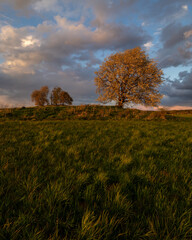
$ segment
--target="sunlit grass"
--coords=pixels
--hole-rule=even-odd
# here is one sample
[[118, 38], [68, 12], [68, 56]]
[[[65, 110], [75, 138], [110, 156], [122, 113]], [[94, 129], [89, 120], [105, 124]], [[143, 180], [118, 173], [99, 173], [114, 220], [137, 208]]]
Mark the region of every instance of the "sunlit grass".
[[179, 240], [192, 238], [192, 132], [191, 121], [179, 120], [181, 121], [143, 121], [139, 120], [131, 121], [78, 121], [24, 122], [20, 121], [0, 122], [0, 197], [1, 201], [0, 208], [0, 239], [64, 239], [68, 240], [81, 239], [132, 239], [156, 239], [160, 240], [169, 239]]

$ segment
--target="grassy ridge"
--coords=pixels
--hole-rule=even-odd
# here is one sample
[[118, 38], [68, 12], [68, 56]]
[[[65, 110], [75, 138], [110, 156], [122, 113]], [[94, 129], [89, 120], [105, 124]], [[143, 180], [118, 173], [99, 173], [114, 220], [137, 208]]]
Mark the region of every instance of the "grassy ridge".
[[117, 107], [111, 106], [86, 105], [85, 105], [79, 106], [61, 106], [53, 107], [55, 106], [39, 107], [26, 108], [4, 109], [0, 109], [0, 121], [7, 120], [31, 120], [35, 121], [42, 120], [120, 120], [124, 119], [128, 120], [133, 119], [149, 120], [158, 119], [163, 119], [161, 120], [177, 118], [182, 114], [184, 116], [192, 116], [192, 111], [188, 110], [184, 111], [156, 111], [158, 112], [150, 111], [143, 111], [135, 109], [122, 109]]
[[124, 121], [93, 121], [33, 122], [29, 121], [23, 122], [0, 122], [0, 156], [1, 162], [0, 171], [0, 197], [1, 201], [0, 208], [0, 239], [64, 239], [68, 240], [81, 239], [110, 239], [129, 239], [133, 240], [144, 239], [172, 239], [177, 240], [192, 239], [192, 218], [191, 214], [192, 206], [192, 147], [192, 133], [191, 120], [186, 121], [181, 119], [180, 121]]

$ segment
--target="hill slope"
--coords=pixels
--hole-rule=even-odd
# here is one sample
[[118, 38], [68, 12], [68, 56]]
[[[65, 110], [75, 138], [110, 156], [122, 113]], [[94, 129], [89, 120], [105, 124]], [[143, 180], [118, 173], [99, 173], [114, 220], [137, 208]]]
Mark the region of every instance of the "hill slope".
[[176, 117], [180, 117], [182, 115], [188, 117], [192, 117], [192, 111], [188, 110], [184, 111], [143, 111], [135, 109], [123, 109], [116, 107], [109, 106], [85, 105], [79, 106], [60, 106], [34, 107], [28, 108], [22, 107], [24, 108], [0, 109], [0, 120], [74, 120], [78, 119], [93, 120], [107, 120], [114, 119], [112, 120], [125, 119], [141, 119], [146, 120], [161, 119], [163, 120], [168, 119], [172, 119]]

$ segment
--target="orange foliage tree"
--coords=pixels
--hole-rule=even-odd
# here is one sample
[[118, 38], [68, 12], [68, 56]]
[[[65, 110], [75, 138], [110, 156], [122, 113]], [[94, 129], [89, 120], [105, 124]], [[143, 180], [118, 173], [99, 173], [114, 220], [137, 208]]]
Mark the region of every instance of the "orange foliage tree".
[[120, 108], [126, 103], [132, 103], [141, 104], [149, 106], [157, 106], [157, 105], [162, 97], [158, 90], [159, 85], [163, 82], [162, 77], [163, 73], [162, 70], [157, 67], [157, 63], [154, 61], [149, 59], [148, 55], [140, 47], [136, 47], [136, 48], [124, 51], [119, 53], [113, 54], [106, 59], [100, 67], [100, 69], [96, 72], [95, 83], [97, 87], [97, 92], [99, 95], [98, 101], [105, 103], [114, 100]]
[[73, 100], [71, 96], [70, 96], [68, 92], [64, 91], [61, 91], [60, 96], [60, 104], [65, 105], [65, 104], [70, 105], [72, 105]]
[[33, 100], [35, 103], [35, 105], [40, 106], [44, 106], [46, 104], [48, 105], [49, 103], [48, 98], [49, 88], [46, 86], [42, 86], [40, 90], [34, 90], [31, 95], [32, 102]]
[[63, 91], [60, 87], [56, 87], [52, 90], [51, 95], [51, 104], [54, 105], [72, 105], [73, 100], [71, 96], [65, 91]]

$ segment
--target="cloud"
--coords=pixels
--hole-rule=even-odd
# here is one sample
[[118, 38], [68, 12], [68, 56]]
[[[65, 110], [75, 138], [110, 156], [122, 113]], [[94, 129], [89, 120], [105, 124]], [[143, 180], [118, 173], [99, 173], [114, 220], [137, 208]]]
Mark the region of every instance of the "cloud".
[[130, 7], [135, 4], [138, 0], [129, 0], [125, 1], [113, 0], [114, 1], [108, 0], [96, 0], [98, 1], [92, 0], [59, 0], [61, 1], [55, 0], [0, 0], [0, 4], [10, 6], [16, 9], [16, 10], [20, 10], [33, 9], [38, 12], [46, 11], [60, 11], [60, 10], [66, 13], [70, 11], [74, 12], [74, 8], [76, 8], [76, 13], [78, 9], [82, 11], [83, 9], [83, 14], [89, 10], [87, 9], [91, 9], [97, 19], [103, 20], [115, 15], [116, 16], [118, 16], [120, 12], [125, 14]]
[[182, 24], [176, 23], [172, 23], [163, 28], [163, 29], [160, 36], [160, 39], [163, 45], [157, 52], [157, 58], [159, 62], [160, 67], [165, 68], [173, 66], [175, 67], [180, 65], [184, 65], [185, 66], [190, 64], [192, 60], [192, 54], [191, 47], [192, 47], [191, 43], [192, 43], [189, 38], [191, 33], [192, 25], [187, 25], [183, 26]]
[[32, 35], [30, 35], [25, 38], [21, 39], [21, 46], [25, 48], [26, 47], [34, 47], [36, 44], [39, 48], [41, 44], [39, 40], [34, 38]]
[[[159, 67], [166, 68], [172, 66], [176, 67], [182, 65], [186, 66], [192, 64], [192, 23], [190, 17], [190, 8], [191, 0], [158, 0], [154, 1], [138, 0], [64, 0], [0, 0], [0, 5], [5, 12], [0, 18], [0, 85], [6, 92], [0, 91], [0, 95], [5, 100], [15, 99], [16, 102], [23, 101], [30, 101], [30, 94], [33, 89], [46, 85], [53, 87], [58, 85], [69, 91], [74, 97], [76, 102], [85, 101], [90, 98], [92, 103], [96, 97], [95, 92], [95, 87], [93, 83], [94, 73], [103, 60], [106, 56], [117, 51], [121, 51], [139, 46], [143, 46], [147, 50], [159, 61]], [[166, 96], [163, 101], [173, 104], [174, 100], [179, 103], [179, 94], [188, 94], [189, 89], [183, 90], [180, 85], [176, 88], [176, 81], [166, 85], [163, 89]], [[13, 8], [17, 11], [12, 15], [26, 15], [29, 11], [30, 15], [27, 19], [26, 23], [22, 20], [22, 27], [17, 27], [17, 21], [12, 21], [9, 17], [9, 10], [12, 12], [9, 7]], [[36, 16], [42, 16], [42, 19], [47, 19], [47, 21], [36, 23], [40, 20]], [[180, 82], [185, 80], [179, 76]], [[184, 98], [179, 104], [185, 103]], [[157, 47], [156, 53], [154, 47], [153, 43]], [[157, 29], [156, 34], [153, 29]]]
[[150, 41], [150, 42], [145, 43], [143, 46], [148, 50], [151, 50], [149, 49], [155, 45]]
[[183, 10], [188, 11], [188, 5], [182, 5], [182, 9], [185, 9]]
[[186, 32], [184, 32], [184, 36], [186, 39], [191, 37], [192, 35], [192, 29]]
[[[8, 92], [7, 96], [14, 98], [17, 103], [26, 99], [29, 103], [31, 91], [44, 85], [48, 85], [49, 87], [60, 86], [69, 91], [76, 101], [86, 101], [89, 97], [93, 103], [96, 98], [95, 87], [93, 82], [95, 69], [101, 62], [99, 52], [109, 51], [113, 52], [142, 45], [151, 38], [139, 27], [135, 26], [126, 26], [122, 24], [103, 23], [98, 26], [87, 26], [80, 21], [70, 21], [57, 15], [54, 22], [46, 21], [40, 24], [35, 27], [29, 26], [18, 28], [9, 25], [1, 27], [0, 32], [0, 51], [4, 60], [0, 65], [0, 74], [1, 72], [0, 85]], [[5, 96], [4, 92], [0, 94]], [[14, 96], [12, 93], [14, 89]]]
[[145, 1], [144, 0], [143, 5], [145, 4], [145, 8], [142, 15], [143, 15], [144, 20], [149, 21], [153, 20], [153, 24], [155, 22], [163, 24], [167, 24], [169, 22], [174, 22], [182, 18], [188, 14], [188, 5], [191, 4], [191, 0], [159, 0], [155, 1]]
[[26, 0], [28, 1], [24, 0], [0, 0], [0, 4], [9, 4], [17, 8], [23, 8], [32, 4], [38, 1], [41, 1], [39, 0]]
[[38, 12], [45, 11], [59, 11], [59, 7], [58, 0], [38, 0], [40, 1], [36, 1], [32, 6], [34, 10]]
[[91, 8], [96, 20], [98, 20], [101, 22], [105, 22], [108, 20], [113, 20], [113, 22], [114, 22], [116, 18], [124, 17], [129, 18], [129, 12], [131, 15], [132, 10], [139, 0], [128, 0], [124, 1], [114, 0], [96, 0], [98, 1], [92, 0], [84, 0], [86, 1], [82, 1], [86, 7]]
[[10, 97], [10, 95], [0, 95], [0, 108], [7, 108], [20, 107], [26, 105], [30, 106], [31, 105], [30, 102], [27, 102], [26, 99], [23, 99], [22, 103], [21, 101], [18, 101]]
[[168, 78], [167, 82], [164, 83], [161, 90], [165, 95], [164, 99], [162, 100], [162, 104], [165, 105], [170, 106], [174, 105], [183, 106], [191, 106], [192, 104], [192, 68], [190, 72], [186, 71], [180, 72], [177, 78], [171, 81]]
[[174, 106], [166, 108], [168, 110], [192, 110], [192, 107], [188, 106]]
[[148, 107], [144, 106], [140, 105], [142, 106], [138, 105], [140, 106], [136, 106], [136, 108], [144, 111], [158, 111], [162, 109], [165, 109], [166, 111], [177, 110], [192, 110], [192, 107], [188, 106], [176, 106], [178, 105], [174, 106], [166, 106], [166, 105], [164, 106], [162, 105], [158, 107]]
[[28, 105], [32, 105], [31, 101], [30, 96], [33, 91], [45, 85], [47, 85], [51, 91], [55, 86], [59, 86], [66, 91], [72, 96], [74, 100], [74, 104], [85, 103], [90, 102], [94, 102], [97, 97], [95, 91], [96, 89], [93, 82], [94, 76], [94, 72], [97, 69], [91, 68], [82, 68], [81, 66], [77, 66], [73, 69], [67, 69], [66, 71], [62, 71], [53, 73], [47, 73], [39, 72], [34, 75], [28, 74], [7, 75], [6, 73], [0, 73], [0, 85], [1, 87], [0, 92], [0, 96], [2, 96], [0, 103], [5, 105], [6, 104], [11, 106]]
[[139, 27], [135, 26], [127, 26], [119, 24], [100, 23], [99, 25], [95, 23], [94, 30], [90, 27], [86, 27], [84, 24], [77, 22], [76, 23], [68, 21], [66, 18], [62, 18], [58, 16], [54, 19], [56, 19], [57, 25], [61, 30], [57, 33], [59, 38], [62, 38], [62, 40], [65, 40], [66, 45], [73, 45], [73, 47], [77, 47], [82, 49], [86, 49], [90, 47], [97, 49], [112, 49], [119, 48], [123, 49], [127, 48], [131, 48], [134, 46], [140, 45], [146, 40], [151, 38]]
[[96, 19], [98, 19], [103, 22], [107, 19], [113, 19], [118, 18], [121, 16], [129, 17], [133, 11], [141, 11], [141, 6], [145, 6], [145, 8], [142, 8], [143, 16], [146, 19], [152, 18], [158, 20], [156, 21], [162, 20], [166, 21], [172, 19], [173, 22], [176, 18], [184, 16], [188, 11], [188, 5], [191, 4], [191, 0], [159, 0], [155, 1], [135, 0], [120, 0], [122, 1], [116, 0], [61, 0], [4, 0], [0, 0], [0, 4], [14, 7], [16, 10], [20, 10], [33, 9], [38, 12], [43, 11], [61, 11], [68, 15], [70, 12], [74, 12], [74, 7], [77, 14], [78, 8], [83, 15], [90, 10], [94, 14]]
[[15, 28], [9, 25], [2, 27], [0, 33], [0, 50], [1, 54], [4, 59], [4, 62], [0, 64], [0, 68], [2, 72], [9, 74], [21, 74], [19, 73], [28, 74], [35, 74], [34, 67], [36, 66], [42, 61], [42, 57], [38, 52], [40, 45], [40, 40], [35, 32], [35, 28], [33, 27]]
[[[0, 66], [3, 72], [10, 73], [19, 73], [20, 71], [24, 73], [33, 73], [44, 70], [55, 71], [61, 70], [63, 65], [68, 66], [76, 64], [77, 58], [73, 57], [78, 55], [80, 60], [82, 54], [87, 62], [93, 63], [93, 59], [97, 63], [99, 62], [94, 55], [94, 51], [110, 49], [111, 50], [131, 48], [142, 44], [150, 38], [143, 30], [135, 26], [127, 27], [129, 26], [110, 24], [103, 24], [95, 28], [88, 27], [80, 22], [72, 22], [59, 16], [55, 16], [55, 23], [49, 23], [45, 22], [35, 27], [31, 27], [15, 28], [11, 26], [5, 26], [1, 28], [0, 39], [0, 50], [5, 60]], [[92, 54], [91, 60], [90, 62], [90, 57]]]

